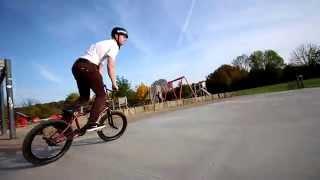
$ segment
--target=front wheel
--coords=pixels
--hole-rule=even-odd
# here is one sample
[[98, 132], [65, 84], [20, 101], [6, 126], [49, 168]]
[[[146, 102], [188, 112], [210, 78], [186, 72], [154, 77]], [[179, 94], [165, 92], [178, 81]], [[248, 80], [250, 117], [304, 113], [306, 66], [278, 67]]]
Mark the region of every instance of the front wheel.
[[22, 149], [24, 158], [28, 161], [36, 165], [48, 164], [49, 163], [55, 161], [64, 155], [70, 147], [73, 141], [72, 130], [67, 123], [61, 120], [50, 120], [41, 123], [33, 128], [26, 136], [24, 140]]
[[105, 125], [105, 128], [101, 129], [102, 130], [97, 131], [98, 136], [105, 141], [111, 141], [117, 139], [123, 134], [126, 129], [127, 125], [127, 119], [125, 115], [121, 112], [115, 111], [111, 111], [113, 112], [107, 113], [102, 116], [99, 122], [100, 125]]

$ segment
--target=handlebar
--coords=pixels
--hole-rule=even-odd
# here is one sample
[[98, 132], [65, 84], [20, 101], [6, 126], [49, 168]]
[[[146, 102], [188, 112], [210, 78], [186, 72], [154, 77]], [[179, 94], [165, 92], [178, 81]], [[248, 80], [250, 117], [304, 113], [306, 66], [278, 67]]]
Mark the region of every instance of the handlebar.
[[114, 92], [116, 92], [110, 89], [109, 90], [105, 84], [104, 87], [107, 93], [108, 91], [112, 93]]

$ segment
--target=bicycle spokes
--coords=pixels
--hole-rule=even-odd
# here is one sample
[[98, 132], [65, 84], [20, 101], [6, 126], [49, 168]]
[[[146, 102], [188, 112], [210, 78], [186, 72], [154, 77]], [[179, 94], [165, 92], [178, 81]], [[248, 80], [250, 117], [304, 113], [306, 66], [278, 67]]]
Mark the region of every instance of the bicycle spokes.
[[110, 126], [111, 127], [115, 129], [119, 129], [118, 128], [115, 124], [111, 115], [108, 119], [108, 122]]
[[34, 138], [31, 145], [31, 151], [33, 155], [39, 158], [49, 158], [55, 156], [59, 153], [60, 153], [62, 149], [65, 145], [67, 138], [66, 136], [53, 126], [45, 127], [42, 131], [42, 133], [38, 133]]

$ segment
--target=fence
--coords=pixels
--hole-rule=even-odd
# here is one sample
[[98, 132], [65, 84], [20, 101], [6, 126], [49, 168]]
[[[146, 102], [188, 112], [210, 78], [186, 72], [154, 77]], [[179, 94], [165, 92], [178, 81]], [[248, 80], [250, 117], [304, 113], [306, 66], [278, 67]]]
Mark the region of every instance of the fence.
[[203, 104], [203, 103], [215, 101], [219, 99], [224, 98], [230, 97], [233, 95], [230, 93], [226, 93], [222, 94], [217, 94], [206, 96], [192, 98], [179, 100], [173, 101], [168, 101], [160, 103], [156, 103], [142, 106], [133, 107], [120, 110], [123, 112], [127, 115], [133, 115], [148, 112], [154, 112], [181, 107], [184, 107], [196, 104]]

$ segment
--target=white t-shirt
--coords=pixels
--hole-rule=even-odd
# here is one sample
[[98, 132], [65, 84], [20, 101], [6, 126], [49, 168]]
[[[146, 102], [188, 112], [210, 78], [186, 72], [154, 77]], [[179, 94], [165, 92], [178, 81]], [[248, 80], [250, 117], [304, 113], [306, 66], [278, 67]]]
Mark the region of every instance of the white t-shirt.
[[97, 65], [100, 65], [105, 60], [109, 57], [111, 57], [114, 61], [119, 51], [119, 48], [116, 41], [113, 39], [109, 39], [111, 40], [107, 40], [101, 41], [91, 45], [86, 51], [84, 55], [80, 56], [80, 58], [84, 58]]

